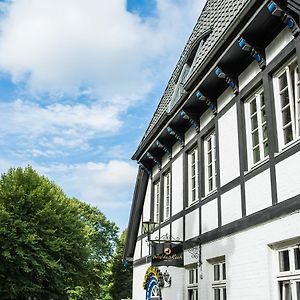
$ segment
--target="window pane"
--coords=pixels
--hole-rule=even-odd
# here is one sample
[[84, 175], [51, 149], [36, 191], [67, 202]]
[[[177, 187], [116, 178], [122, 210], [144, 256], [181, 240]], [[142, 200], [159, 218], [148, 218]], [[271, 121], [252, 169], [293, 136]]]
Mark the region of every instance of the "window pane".
[[226, 300], [227, 298], [226, 288], [223, 288], [223, 300]]
[[223, 262], [222, 266], [223, 280], [226, 280], [226, 264], [224, 263]]
[[282, 111], [282, 120], [283, 126], [287, 124], [291, 121], [291, 112], [289, 108], [289, 107], [287, 108], [286, 109]]
[[280, 96], [281, 102], [281, 106], [282, 108], [289, 104], [289, 100], [288, 89], [287, 89], [283, 91]]
[[257, 129], [256, 131], [252, 133], [252, 145], [254, 148], [257, 144], [258, 146], [259, 140], [259, 134]]
[[300, 282], [296, 282], [296, 288], [297, 300], [300, 300]]
[[295, 267], [296, 270], [299, 270], [300, 268], [300, 252], [299, 248], [295, 248], [294, 251]]
[[250, 113], [251, 115], [255, 113], [257, 111], [256, 102], [254, 99], [250, 104]]
[[251, 119], [251, 126], [252, 130], [256, 129], [258, 124], [257, 121], [257, 115], [254, 115]]
[[216, 265], [214, 265], [214, 280], [216, 281], [220, 280], [220, 265], [218, 264]]
[[218, 289], [214, 289], [214, 300], [221, 300], [220, 297], [220, 290]]
[[289, 283], [284, 283], [284, 292], [283, 292], [285, 296], [285, 298], [283, 299], [288, 300], [292, 300], [291, 288], [291, 284]]
[[285, 87], [287, 86], [287, 77], [285, 72], [283, 75], [279, 77], [279, 89], [281, 90]]
[[287, 250], [283, 251], [280, 251], [279, 254], [279, 266], [280, 272], [289, 271], [290, 269], [289, 255], [289, 251]]
[[256, 147], [253, 151], [253, 162], [255, 163], [259, 161], [260, 160], [260, 156], [259, 147]]
[[291, 124], [285, 128], [284, 129], [284, 144], [286, 144], [293, 140], [292, 124]]
[[264, 155], [265, 157], [269, 155], [268, 141], [267, 140], [264, 144]]

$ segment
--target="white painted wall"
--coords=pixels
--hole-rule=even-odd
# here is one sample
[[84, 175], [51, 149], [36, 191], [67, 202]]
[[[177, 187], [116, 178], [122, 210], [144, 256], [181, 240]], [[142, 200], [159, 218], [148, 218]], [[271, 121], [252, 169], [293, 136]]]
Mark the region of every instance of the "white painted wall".
[[259, 74], [261, 70], [257, 62], [255, 61], [254, 61], [239, 75], [238, 79], [239, 83], [239, 90], [241, 91], [255, 76]]
[[217, 100], [217, 111], [220, 112], [235, 96], [231, 88], [227, 88], [221, 95]]
[[225, 255], [227, 270], [227, 299], [234, 300], [251, 300], [255, 299], [260, 300], [278, 299], [274, 287], [274, 283], [276, 279], [273, 273], [274, 266], [272, 264], [272, 251], [268, 245], [275, 242], [299, 236], [299, 228], [294, 224], [299, 224], [300, 220], [300, 214], [298, 213], [258, 226], [254, 227], [234, 235], [203, 245], [202, 249], [203, 273], [203, 280], [200, 281], [200, 300], [207, 300], [213, 299], [212, 295], [211, 280], [211, 266], [207, 260], [219, 256]]
[[142, 257], [148, 256], [149, 254], [149, 246], [147, 242], [147, 238], [143, 238], [141, 241], [142, 249]]
[[185, 282], [183, 279], [185, 274], [184, 273], [184, 268], [166, 267], [159, 267], [163, 274], [166, 269], [171, 276], [172, 280], [171, 287], [165, 287], [161, 289], [162, 297], [163, 300], [167, 299], [174, 300], [182, 300], [184, 295], [184, 290]]
[[[151, 199], [151, 191], [152, 181], [149, 177], [147, 188], [144, 202], [143, 211], [143, 219], [144, 221], [148, 221], [150, 219], [150, 215]], [[139, 233], [140, 235], [140, 230]]]
[[146, 264], [144, 265], [138, 266], [133, 268], [133, 292], [132, 299], [135, 300], [145, 300], [146, 296], [146, 292], [143, 288], [143, 280], [146, 272], [150, 264]]
[[245, 188], [246, 210], [246, 214], [248, 215], [256, 212], [272, 205], [271, 186], [270, 175], [270, 171], [269, 169], [255, 176], [249, 180], [245, 182]]
[[200, 130], [201, 130], [212, 120], [214, 116], [211, 110], [212, 109], [208, 109], [201, 115], [200, 120]]
[[172, 147], [172, 157], [173, 157], [178, 153], [179, 153], [182, 148], [181, 144], [178, 142], [176, 142]]
[[136, 260], [141, 258], [141, 241], [137, 241], [135, 247], [134, 255], [133, 259]]
[[215, 199], [211, 201], [203, 205], [202, 204], [202, 209], [201, 213], [202, 213], [201, 217], [202, 221], [202, 233], [209, 231], [218, 227], [218, 216], [217, 203], [217, 199]]
[[173, 161], [172, 166], [172, 214], [173, 216], [183, 210], [183, 157], [181, 154], [177, 159]]
[[278, 202], [283, 201], [299, 194], [300, 194], [300, 152], [297, 153], [282, 161], [276, 165], [276, 178], [277, 182]]
[[266, 54], [266, 61], [268, 65], [288, 44], [294, 38], [290, 30], [286, 27], [285, 27], [279, 35], [267, 46], [265, 50]]
[[195, 209], [195, 210], [186, 215], [185, 222], [185, 238], [186, 240], [190, 239], [199, 235], [199, 209]]
[[183, 239], [183, 218], [179, 218], [181, 219], [177, 219], [176, 221], [172, 222], [172, 229], [171, 227], [172, 232], [172, 236], [176, 239], [178, 239], [182, 241]]
[[196, 135], [196, 131], [192, 126], [185, 134], [185, 144], [186, 144], [192, 140]]
[[242, 217], [241, 202], [241, 191], [240, 186], [238, 186], [234, 188], [225, 193], [225, 194], [221, 195], [221, 215], [222, 225], [228, 224], [229, 223], [241, 218]]
[[236, 105], [235, 105], [219, 119], [219, 140], [220, 162], [220, 175], [221, 185], [224, 185], [239, 176], [239, 162], [238, 139], [237, 114]]
[[165, 154], [162, 158], [162, 168], [165, 167], [170, 160], [167, 154]]
[[166, 235], [168, 235], [169, 237], [170, 233], [170, 224], [166, 225], [160, 229], [160, 234], [161, 238]]

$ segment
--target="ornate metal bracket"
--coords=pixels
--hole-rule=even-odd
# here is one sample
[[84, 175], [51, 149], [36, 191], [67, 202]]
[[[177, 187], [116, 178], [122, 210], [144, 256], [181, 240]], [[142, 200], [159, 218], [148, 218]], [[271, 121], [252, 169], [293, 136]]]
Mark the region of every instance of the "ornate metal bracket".
[[161, 236], [160, 239], [157, 235], [152, 241], [154, 242], [158, 242], [160, 243], [164, 242], [177, 243], [183, 243], [178, 236], [177, 238], [176, 238], [172, 236], [167, 233], [166, 234]]
[[156, 140], [156, 142], [155, 142], [158, 148], [162, 149], [168, 156], [170, 160], [172, 158], [172, 154], [171, 149], [170, 149], [166, 146], [161, 143], [160, 141]]
[[248, 43], [247, 42], [242, 36], [238, 42], [239, 45], [242, 50], [249, 52], [251, 56], [256, 60], [259, 65], [260, 68], [263, 69], [266, 67], [266, 62], [264, 56], [256, 50], [253, 46]]
[[175, 132], [169, 125], [167, 128], [167, 132], [171, 135], [175, 137], [180, 143], [183, 147], [184, 145], [184, 137], [180, 135], [181, 134]]
[[213, 102], [206, 97], [198, 90], [196, 93], [196, 96], [200, 101], [205, 103], [212, 111], [215, 116], [217, 113], [217, 108], [214, 102]]
[[181, 111], [180, 113], [180, 117], [183, 119], [187, 120], [196, 131], [197, 132], [201, 131], [200, 130], [199, 122], [198, 122], [195, 120], [189, 115], [185, 111]]
[[[188, 249], [187, 251], [190, 253], [191, 257], [197, 260], [201, 259], [200, 258], [201, 250], [199, 245]], [[201, 262], [200, 262], [201, 264], [203, 263]]]
[[224, 79], [227, 84], [233, 91], [236, 96], [238, 93], [238, 86], [236, 82], [228, 75], [223, 72], [218, 66], [215, 70], [215, 73], [218, 78]]
[[271, 1], [267, 6], [268, 11], [274, 16], [281, 18], [281, 19], [287, 26], [295, 37], [300, 33], [299, 27], [297, 23], [294, 18], [281, 8], [273, 1]]

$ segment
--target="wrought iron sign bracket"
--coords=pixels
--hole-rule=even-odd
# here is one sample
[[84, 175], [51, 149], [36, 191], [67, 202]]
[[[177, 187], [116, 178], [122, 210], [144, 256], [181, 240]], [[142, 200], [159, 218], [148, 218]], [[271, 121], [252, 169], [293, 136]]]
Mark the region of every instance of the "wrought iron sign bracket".
[[172, 158], [172, 150], [168, 147], [161, 143], [160, 141], [156, 140], [156, 142], [155, 142], [158, 148], [162, 149], [168, 156], [169, 160], [170, 159]]
[[241, 37], [238, 42], [239, 45], [241, 49], [250, 53], [250, 54], [258, 64], [261, 70], [262, 68], [262, 70], [266, 67], [266, 63], [264, 55], [261, 52], [263, 51], [258, 51], [256, 48], [251, 45], [242, 37]]
[[180, 143], [183, 148], [184, 146], [184, 137], [180, 134], [179, 133], [174, 131], [169, 125], [167, 128], [167, 132], [171, 135], [175, 137]]
[[200, 127], [199, 122], [198, 122], [190, 116], [187, 112], [183, 111], [180, 112], [180, 117], [183, 119], [187, 120], [196, 131], [198, 134], [200, 130]]
[[284, 22], [291, 31], [295, 38], [300, 32], [300, 30], [298, 25], [294, 18], [281, 8], [273, 1], [271, 1], [267, 6], [268, 11], [274, 16], [278, 17]]
[[215, 70], [215, 73], [218, 78], [224, 79], [227, 84], [233, 91], [235, 95], [237, 95], [239, 91], [238, 88], [238, 86], [235, 80], [232, 79], [231, 76], [230, 76], [222, 71], [218, 66]]
[[205, 103], [212, 111], [215, 116], [217, 113], [217, 108], [214, 102], [213, 102], [206, 97], [198, 90], [196, 93], [196, 96], [200, 101]]

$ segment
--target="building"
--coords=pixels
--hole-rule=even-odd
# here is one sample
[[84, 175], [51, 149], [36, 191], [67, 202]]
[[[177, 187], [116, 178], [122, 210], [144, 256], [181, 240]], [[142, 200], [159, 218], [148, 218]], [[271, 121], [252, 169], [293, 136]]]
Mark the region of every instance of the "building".
[[133, 299], [200, 300], [241, 300], [300, 300], [300, 78], [299, 74], [300, 48], [299, 22], [300, 0], [208, 0], [186, 45], [159, 104], [140, 144], [133, 157], [140, 164], [134, 193], [124, 258], [133, 264]]

